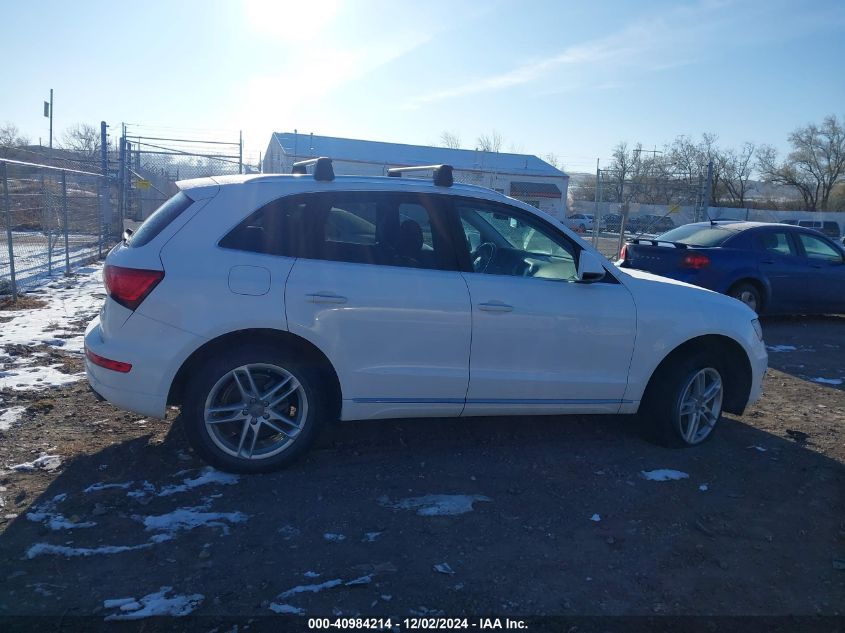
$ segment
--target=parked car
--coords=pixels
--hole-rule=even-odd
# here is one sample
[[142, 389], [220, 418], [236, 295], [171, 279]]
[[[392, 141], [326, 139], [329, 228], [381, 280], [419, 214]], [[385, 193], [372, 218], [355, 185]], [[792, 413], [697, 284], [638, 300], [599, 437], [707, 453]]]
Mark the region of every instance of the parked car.
[[611, 232], [619, 232], [621, 226], [622, 218], [622, 214], [606, 214], [602, 217], [600, 229]]
[[107, 294], [101, 314], [90, 323], [85, 333], [86, 373], [92, 389], [116, 405], [145, 416], [163, 418], [169, 405], [180, 406], [183, 426], [194, 451], [219, 469], [243, 472], [273, 471], [305, 451], [322, 425], [336, 419], [417, 418], [580, 413], [633, 414], [641, 410], [661, 441], [673, 446], [693, 446], [709, 438], [723, 410], [738, 413], [758, 398], [768, 359], [756, 314], [735, 300], [635, 270], [620, 270], [558, 222], [530, 206], [481, 187], [452, 183], [450, 167], [437, 167], [433, 182], [416, 178], [334, 176], [329, 159], [320, 159], [313, 175], [264, 175], [210, 178], [179, 182], [179, 192], [107, 255], [103, 274]]
[[566, 218], [565, 225], [570, 228], [578, 232], [582, 233], [593, 230], [594, 216], [591, 214], [574, 214]]
[[798, 313], [845, 313], [845, 248], [814, 230], [791, 225], [749, 222], [715, 221], [684, 225], [653, 239], [639, 239], [628, 242], [621, 253], [619, 266], [640, 269], [710, 289], [739, 299], [758, 313], [775, 314]]
[[803, 220], [794, 220], [785, 220], [780, 223], [785, 224], [796, 225], [801, 227], [814, 229], [829, 237], [838, 238], [841, 236], [840, 226], [837, 222], [833, 221]]
[[626, 226], [626, 231], [630, 233], [644, 233], [655, 234], [665, 232], [675, 227], [675, 223], [670, 217], [651, 214], [646, 215], [630, 217]]

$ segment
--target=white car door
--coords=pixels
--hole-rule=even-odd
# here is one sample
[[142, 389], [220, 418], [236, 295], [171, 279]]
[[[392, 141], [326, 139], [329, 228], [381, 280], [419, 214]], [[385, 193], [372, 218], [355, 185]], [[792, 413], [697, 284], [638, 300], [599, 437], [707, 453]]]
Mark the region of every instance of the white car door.
[[334, 192], [313, 194], [308, 210], [310, 225], [301, 255], [294, 265], [286, 285], [285, 300], [289, 330], [311, 341], [327, 355], [338, 375], [343, 397], [342, 419], [412, 416], [458, 416], [463, 409], [467, 386], [471, 325], [469, 293], [455, 260], [455, 250], [432, 199], [419, 194], [372, 192]]
[[467, 255], [465, 278], [470, 292], [473, 314], [470, 379], [464, 416], [511, 412], [554, 413], [585, 412], [617, 412], [623, 402], [636, 332], [635, 305], [628, 289], [609, 275], [600, 282], [582, 283], [575, 281], [578, 246], [558, 230], [529, 213], [506, 205], [461, 199], [454, 206], [469, 242], [480, 243]]

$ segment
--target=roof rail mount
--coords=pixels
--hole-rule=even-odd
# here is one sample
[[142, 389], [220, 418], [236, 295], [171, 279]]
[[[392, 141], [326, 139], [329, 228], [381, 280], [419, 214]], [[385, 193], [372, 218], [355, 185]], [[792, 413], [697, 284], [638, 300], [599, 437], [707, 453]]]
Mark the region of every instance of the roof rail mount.
[[437, 186], [449, 187], [453, 185], [453, 169], [451, 165], [445, 164], [440, 165], [419, 166], [407, 167], [400, 167], [388, 169], [387, 175], [391, 177], [400, 177], [406, 172], [429, 171], [433, 171], [433, 183]]
[[291, 173], [301, 175], [307, 175], [307, 167], [313, 165], [313, 176], [316, 181], [332, 181], [335, 177], [332, 164], [332, 159], [327, 157], [321, 157], [312, 159], [294, 162]]

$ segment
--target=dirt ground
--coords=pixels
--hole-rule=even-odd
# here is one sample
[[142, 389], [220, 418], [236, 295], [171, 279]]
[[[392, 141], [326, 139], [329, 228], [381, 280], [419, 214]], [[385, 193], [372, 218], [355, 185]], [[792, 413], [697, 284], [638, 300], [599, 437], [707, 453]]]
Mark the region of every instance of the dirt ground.
[[[672, 451], [642, 440], [634, 418], [622, 416], [405, 420], [336, 424], [326, 430], [316, 449], [282, 473], [226, 479], [207, 472], [184, 442], [175, 410], [167, 421], [143, 419], [96, 400], [84, 381], [43, 392], [3, 391], [4, 406], [27, 406], [24, 418], [0, 434], [0, 615], [96, 616], [97, 621], [122, 612], [104, 600], [146, 597], [170, 586], [170, 595], [189, 596], [194, 613], [211, 618], [273, 616], [273, 609], [323, 617], [356, 615], [399, 618], [429, 615], [745, 615], [843, 616], [845, 607], [845, 409], [844, 369], [845, 319], [836, 317], [763, 320], [771, 360], [762, 399], [741, 417], [724, 417], [713, 440], [696, 449]], [[7, 467], [34, 459], [44, 452], [62, 456], [55, 470], [11, 471]], [[425, 513], [431, 495], [469, 495], [439, 499], [464, 505], [462, 514]], [[81, 358], [51, 347], [46, 363], [61, 358], [67, 372], [81, 371]], [[641, 472], [671, 468], [689, 475], [681, 480], [649, 481]], [[167, 516], [170, 528], [154, 527]]]

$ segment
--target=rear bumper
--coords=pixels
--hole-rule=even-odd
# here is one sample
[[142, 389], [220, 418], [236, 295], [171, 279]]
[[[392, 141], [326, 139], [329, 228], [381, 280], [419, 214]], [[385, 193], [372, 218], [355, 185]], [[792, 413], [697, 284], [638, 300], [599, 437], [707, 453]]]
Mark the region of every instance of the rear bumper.
[[[133, 368], [125, 374], [95, 365], [85, 356], [86, 377], [91, 388], [103, 398], [118, 407], [147, 417], [164, 418], [166, 414], [166, 402], [171, 381], [179, 362], [179, 347], [174, 339], [172, 329], [161, 325], [152, 331], [141, 315], [134, 314], [131, 319], [136, 319], [141, 327], [135, 328], [124, 326], [118, 336], [105, 337], [98, 316], [86, 328], [84, 341], [86, 349], [106, 358], [131, 363]], [[180, 339], [194, 337], [178, 332]]]

